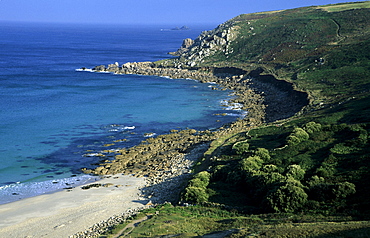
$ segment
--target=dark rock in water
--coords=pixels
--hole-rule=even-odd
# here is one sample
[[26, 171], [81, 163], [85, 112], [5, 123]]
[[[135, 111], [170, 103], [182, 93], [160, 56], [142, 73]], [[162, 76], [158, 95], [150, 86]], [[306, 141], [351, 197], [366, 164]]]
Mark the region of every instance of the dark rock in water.
[[102, 186], [102, 184], [98, 183], [96, 184], [91, 184], [84, 186], [81, 187], [81, 189], [86, 190], [94, 187], [97, 188]]
[[110, 71], [114, 71], [112, 72], [117, 71], [119, 70], [119, 63], [117, 62], [114, 64], [108, 64], [108, 66], [107, 70]]
[[170, 29], [173, 30], [190, 30], [190, 28], [186, 26], [182, 26], [181, 28], [177, 27]]
[[96, 71], [105, 71], [106, 69], [105, 65], [99, 65], [101, 66], [96, 66], [91, 70]]

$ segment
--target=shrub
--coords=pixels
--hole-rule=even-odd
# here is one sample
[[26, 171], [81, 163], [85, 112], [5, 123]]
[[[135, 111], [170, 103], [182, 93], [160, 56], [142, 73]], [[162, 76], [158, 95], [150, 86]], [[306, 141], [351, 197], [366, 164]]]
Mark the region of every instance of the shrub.
[[336, 184], [338, 185], [334, 188], [334, 193], [337, 199], [348, 197], [347, 196], [355, 193], [356, 192], [355, 185], [353, 183], [347, 182], [343, 182], [343, 183]]
[[297, 180], [301, 180], [303, 179], [305, 174], [305, 170], [302, 169], [300, 165], [289, 165], [287, 169], [286, 175], [287, 177], [291, 177]]
[[309, 135], [306, 131], [301, 128], [295, 128], [292, 133], [288, 136], [287, 141], [288, 145], [296, 145], [300, 143], [309, 139]]
[[278, 167], [276, 165], [272, 164], [266, 164], [268, 165], [264, 165], [261, 169], [261, 171], [265, 172], [266, 173], [278, 172]]
[[336, 171], [335, 164], [323, 162], [321, 166], [316, 170], [316, 173], [321, 177], [326, 177], [324, 178], [332, 177], [335, 173]]
[[340, 154], [350, 154], [358, 150], [356, 147], [353, 147], [347, 146], [343, 143], [338, 143], [340, 144], [337, 144], [332, 148], [329, 150], [333, 153]]
[[263, 173], [259, 173], [260, 182], [262, 180], [263, 187], [264, 186], [268, 186], [276, 184], [283, 183], [285, 180], [286, 182], [286, 177], [281, 174], [277, 172]]
[[299, 138], [294, 135], [289, 135], [287, 139], [288, 146], [289, 145], [291, 146], [299, 144], [301, 141]]
[[185, 191], [183, 197], [184, 200], [193, 203], [202, 203], [208, 201], [209, 195], [207, 192], [207, 187], [209, 184], [211, 175], [207, 171], [203, 171], [198, 173], [189, 181], [189, 184], [187, 188], [185, 188]]
[[189, 187], [198, 187], [206, 189], [204, 188], [206, 188], [208, 184], [198, 178], [194, 178], [190, 180], [189, 183]]
[[312, 134], [312, 133], [320, 131], [322, 127], [321, 124], [314, 122], [309, 122], [305, 125], [304, 129], [307, 133]]
[[203, 203], [208, 201], [209, 196], [204, 188], [190, 186], [185, 189], [184, 200], [187, 201], [191, 203], [197, 203], [195, 204]]
[[210, 180], [210, 176], [211, 176], [209, 172], [205, 171], [202, 171], [198, 173], [194, 176], [194, 179], [198, 179], [202, 181], [205, 185], [206, 186], [208, 186]]
[[356, 191], [355, 186], [354, 184], [349, 182], [335, 183], [329, 183], [325, 182], [323, 178], [319, 178], [314, 176], [312, 181], [311, 179], [310, 184], [310, 190], [309, 188], [310, 199], [311, 199], [322, 202], [339, 202], [344, 201], [345, 198], [350, 195], [355, 193]]
[[235, 150], [236, 154], [242, 154], [248, 151], [249, 147], [249, 143], [246, 142], [248, 141], [242, 141], [235, 143], [232, 147], [233, 150]]
[[322, 183], [324, 183], [325, 179], [322, 177], [320, 177], [316, 175], [314, 175], [308, 182], [309, 186], [312, 187]]
[[260, 157], [262, 160], [266, 161], [270, 159], [271, 157], [268, 150], [264, 148], [257, 148], [254, 153], [255, 155]]
[[293, 134], [297, 137], [302, 141], [305, 141], [309, 139], [309, 135], [304, 129], [300, 128], [296, 128], [293, 130]]
[[308, 196], [304, 190], [302, 184], [298, 181], [293, 179], [289, 179], [280, 186], [277, 186], [276, 189], [271, 192], [266, 198], [269, 208], [277, 212], [294, 212], [298, 210], [305, 205]]
[[257, 171], [262, 167], [263, 161], [259, 156], [249, 156], [248, 158], [244, 159], [240, 162], [241, 168], [241, 170], [247, 172], [252, 173]]

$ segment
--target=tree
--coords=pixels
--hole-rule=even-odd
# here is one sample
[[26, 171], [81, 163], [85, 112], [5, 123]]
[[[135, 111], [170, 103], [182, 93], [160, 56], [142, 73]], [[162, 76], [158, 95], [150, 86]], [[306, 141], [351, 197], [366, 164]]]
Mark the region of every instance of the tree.
[[241, 170], [252, 174], [257, 171], [262, 167], [263, 161], [259, 156], [249, 156], [249, 157], [244, 159], [240, 162], [241, 168]]
[[255, 155], [260, 157], [262, 160], [266, 161], [270, 159], [271, 157], [268, 150], [264, 148], [257, 148], [254, 153]]
[[343, 202], [346, 197], [356, 192], [355, 186], [354, 184], [349, 182], [333, 183], [326, 182], [324, 178], [316, 176], [313, 176], [309, 182], [309, 198], [320, 202], [328, 202], [332, 203], [334, 202], [338, 203]]
[[185, 189], [184, 200], [188, 201], [189, 202], [198, 204], [200, 203], [207, 202], [209, 198], [209, 196], [204, 188], [190, 186]]
[[287, 139], [288, 146], [289, 145], [291, 146], [299, 144], [301, 141], [299, 138], [294, 135], [289, 135]]
[[208, 186], [210, 179], [211, 176], [209, 172], [205, 171], [202, 171], [200, 172], [195, 175], [194, 174], [194, 179], [198, 179], [202, 181], [205, 185], [205, 187]]
[[235, 150], [236, 154], [240, 154], [240, 155], [248, 151], [249, 147], [249, 142], [248, 144], [246, 140], [244, 141], [236, 142], [232, 147], [233, 150]]
[[193, 187], [206, 188], [208, 184], [201, 180], [202, 179], [196, 178], [194, 178], [190, 180], [189, 183], [189, 187]]
[[296, 145], [300, 143], [309, 139], [309, 135], [306, 131], [301, 128], [298, 127], [294, 129], [292, 133], [288, 136], [287, 141], [288, 145]]
[[356, 192], [355, 185], [352, 183], [345, 181], [347, 182], [338, 183], [336, 187], [334, 189], [334, 191], [333, 191], [337, 199], [345, 198], [350, 195], [355, 193]]
[[266, 200], [269, 208], [276, 212], [294, 212], [302, 208], [307, 201], [308, 196], [304, 190], [303, 185], [298, 181], [292, 178], [288, 178], [285, 182], [276, 187], [275, 190], [271, 191], [269, 195], [267, 196]]
[[305, 174], [305, 170], [304, 170], [300, 167], [301, 166], [296, 164], [294, 165], [289, 165], [287, 169], [286, 174], [287, 177], [291, 177], [299, 181], [303, 179]]
[[321, 124], [314, 122], [308, 122], [304, 127], [304, 129], [307, 133], [312, 134], [312, 133], [320, 131], [322, 127]]

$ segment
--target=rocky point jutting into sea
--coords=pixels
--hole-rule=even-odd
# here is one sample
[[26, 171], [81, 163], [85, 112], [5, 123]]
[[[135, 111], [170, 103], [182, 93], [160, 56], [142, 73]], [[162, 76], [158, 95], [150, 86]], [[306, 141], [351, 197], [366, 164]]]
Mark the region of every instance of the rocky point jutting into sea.
[[[205, 58], [218, 52], [228, 53], [230, 49], [228, 47], [235, 37], [236, 30], [229, 21], [212, 30], [204, 32], [195, 40], [185, 39], [179, 51], [169, 53], [177, 57], [172, 59], [154, 62], [131, 62], [121, 65], [117, 63], [97, 66], [92, 69], [93, 72], [107, 72], [118, 74], [154, 75], [172, 78], [180, 78], [197, 80], [203, 83], [213, 83], [213, 90], [231, 89], [235, 97], [228, 103], [242, 105], [242, 110], [248, 112], [246, 116], [214, 130], [199, 131], [190, 129], [180, 131], [172, 129], [171, 133], [148, 138], [140, 144], [130, 148], [118, 148], [114, 150], [101, 151], [99, 165], [94, 169], [83, 169], [84, 172], [100, 175], [105, 175], [121, 173], [134, 175], [140, 177], [145, 176], [147, 180], [146, 187], [142, 189], [142, 195], [154, 203], [177, 202], [180, 193], [184, 187], [186, 181], [191, 175], [191, 169], [196, 162], [204, 156], [209, 147], [210, 143], [218, 138], [236, 133], [267, 123], [288, 118], [300, 113], [305, 106], [309, 104], [310, 99], [307, 93], [295, 90], [292, 83], [277, 79], [274, 75], [266, 73], [264, 68], [258, 66], [245, 68], [219, 64], [205, 67], [203, 63]], [[107, 154], [114, 155], [113, 159], [107, 159]], [[85, 67], [80, 70], [87, 70]]]
[[[95, 169], [83, 169], [85, 173], [91, 173], [99, 175], [104, 175], [122, 173], [148, 177], [148, 188], [162, 188], [148, 193], [150, 197], [157, 196], [159, 202], [176, 200], [176, 196], [169, 196], [169, 194], [178, 194], [181, 190], [181, 183], [188, 173], [195, 160], [200, 158], [204, 155], [197, 149], [202, 148], [202, 152], [206, 151], [210, 142], [223, 136], [261, 125], [263, 123], [288, 118], [300, 112], [309, 102], [308, 93], [296, 91], [291, 83], [277, 79], [273, 75], [264, 73], [264, 69], [259, 66], [246, 69], [232, 66], [202, 66], [205, 59], [213, 54], [220, 52], [227, 54], [229, 44], [234, 40], [238, 30], [233, 26], [234, 22], [230, 21], [220, 25], [212, 31], [206, 31], [199, 35], [195, 40], [185, 39], [182, 45], [178, 51], [169, 53], [177, 57], [172, 59], [154, 62], [131, 62], [121, 65], [117, 62], [106, 66], [102, 65], [94, 67], [91, 71], [98, 72], [107, 72], [118, 74], [154, 75], [172, 78], [180, 78], [197, 80], [203, 83], [213, 83], [215, 90], [229, 89], [233, 91], [234, 97], [229, 103], [235, 103], [239, 105], [247, 112], [246, 116], [215, 130], [198, 131], [193, 129], [178, 131], [173, 129], [171, 133], [149, 138], [138, 145], [131, 148], [117, 148], [116, 150], [102, 151], [99, 164]], [[186, 161], [186, 155], [196, 148], [196, 152], [191, 161]], [[114, 160], [106, 159], [106, 154], [114, 155]], [[85, 67], [80, 70], [87, 70]], [[164, 189], [171, 192], [165, 192]]]
[[[185, 181], [191, 177], [191, 169], [199, 159], [203, 157], [212, 141], [223, 136], [257, 126], [265, 122], [272, 122], [290, 117], [301, 111], [304, 106], [308, 104], [308, 97], [306, 93], [294, 90], [292, 84], [277, 79], [271, 75], [262, 75], [263, 71], [261, 68], [248, 72], [245, 70], [233, 67], [213, 68], [208, 67], [183, 69], [175, 67], [167, 67], [156, 62], [134, 62], [126, 63], [121, 66], [117, 63], [113, 64], [96, 66], [92, 71], [99, 72], [109, 72], [117, 74], [134, 74], [163, 76], [173, 78], [190, 78], [204, 83], [214, 82], [214, 90], [231, 89], [235, 96], [231, 103], [239, 103], [248, 112], [247, 116], [215, 130], [198, 131], [193, 129], [181, 130], [171, 130], [171, 133], [149, 138], [138, 145], [130, 148], [118, 148], [114, 150], [101, 151], [100, 156], [101, 160], [99, 166], [92, 170], [88, 169], [83, 169], [85, 173], [90, 173], [100, 175], [105, 175], [121, 173], [134, 175], [139, 177], [146, 176], [146, 187], [141, 189], [142, 196], [150, 200], [154, 205], [166, 202], [177, 202], [180, 194], [185, 185]], [[102, 232], [111, 226], [122, 221], [113, 218], [108, 221], [95, 226], [88, 231], [82, 232], [72, 237], [86, 237], [80, 234], [87, 234], [91, 237]], [[114, 154], [114, 160], [106, 160], [106, 154]]]
[[208, 67], [198, 68], [184, 68], [167, 67], [157, 62], [136, 62], [132, 63], [126, 63], [121, 66], [117, 63], [113, 64], [96, 66], [92, 71], [99, 72], [111, 72], [117, 74], [132, 74], [166, 76], [172, 78], [189, 78], [197, 80], [201, 82], [215, 82], [214, 89], [219, 89], [226, 88], [234, 91], [235, 97], [231, 103], [238, 103], [243, 105], [243, 109], [248, 112], [247, 116], [227, 125], [212, 131], [197, 131], [192, 129], [180, 131], [172, 130], [170, 134], [162, 135], [155, 138], [150, 138], [139, 145], [126, 149], [118, 149], [114, 151], [103, 151], [106, 153], [115, 153], [115, 160], [105, 160], [103, 153], [101, 164], [93, 170], [83, 170], [87, 173], [92, 173], [102, 175], [120, 173], [134, 174], [137, 176], [147, 176], [151, 178], [159, 178], [167, 175], [172, 171], [176, 171], [176, 164], [171, 160], [183, 156], [192, 147], [209, 142], [226, 134], [238, 131], [242, 128], [257, 126], [264, 122], [270, 122], [290, 117], [297, 113], [308, 103], [307, 94], [294, 90], [291, 84], [284, 81], [278, 80], [272, 75], [260, 75], [264, 71], [260, 68], [250, 72], [234, 67], [212, 68]]

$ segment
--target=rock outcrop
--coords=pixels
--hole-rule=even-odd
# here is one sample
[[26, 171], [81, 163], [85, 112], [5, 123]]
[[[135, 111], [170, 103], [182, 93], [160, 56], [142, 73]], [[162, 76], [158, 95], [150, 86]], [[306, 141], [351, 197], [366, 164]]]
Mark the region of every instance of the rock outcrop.
[[198, 80], [202, 82], [215, 82], [214, 89], [219, 89], [226, 88], [234, 91], [235, 98], [230, 102], [242, 105], [242, 109], [248, 112], [247, 117], [238, 120], [214, 131], [199, 131], [193, 130], [173, 131], [169, 134], [157, 136], [156, 138], [149, 138], [139, 145], [128, 149], [119, 149], [114, 151], [114, 160], [105, 160], [104, 156], [101, 157], [103, 160], [99, 166], [93, 170], [85, 170], [86, 173], [92, 173], [101, 175], [121, 173], [134, 174], [137, 176], [145, 176], [151, 178], [168, 178], [182, 170], [181, 174], [186, 174], [184, 169], [176, 167], [178, 163], [173, 161], [181, 161], [186, 164], [183, 159], [189, 149], [209, 142], [230, 133], [234, 133], [252, 127], [260, 125], [264, 122], [268, 122], [290, 117], [301, 110], [308, 102], [306, 93], [295, 91], [292, 85], [284, 81], [277, 80], [271, 75], [261, 75], [263, 70], [256, 70], [249, 72], [238, 68], [232, 67], [214, 68], [210, 67], [186, 69], [171, 67], [167, 67], [151, 62], [135, 62], [131, 63], [126, 63], [121, 66], [117, 66], [117, 64], [111, 64], [107, 67], [101, 66], [94, 67], [94, 71], [112, 72], [118, 74], [134, 74], [167, 76], [173, 78], [190, 78]]
[[230, 46], [233, 40], [237, 38], [239, 28], [237, 25], [233, 26], [233, 22], [229, 21], [220, 25], [215, 29], [210, 31], [206, 31], [202, 32], [186, 50], [183, 50], [183, 46], [177, 51], [175, 55], [180, 57], [176, 61], [182, 62], [186, 65], [192, 67], [196, 66], [197, 64], [202, 63], [209, 57], [214, 55], [220, 53], [227, 55], [233, 52], [233, 50]]
[[189, 49], [194, 43], [194, 42], [191, 38], [187, 38], [185, 39], [184, 39], [181, 47], [175, 52], [169, 52], [169, 54], [175, 56], [179, 56], [187, 52]]

